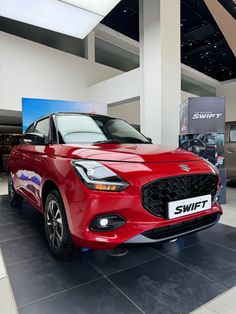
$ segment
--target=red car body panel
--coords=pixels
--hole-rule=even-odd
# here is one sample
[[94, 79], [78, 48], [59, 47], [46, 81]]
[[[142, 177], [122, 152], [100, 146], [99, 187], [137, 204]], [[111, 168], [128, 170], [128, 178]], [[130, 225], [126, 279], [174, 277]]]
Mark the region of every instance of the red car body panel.
[[[211, 165], [192, 153], [180, 150], [173, 150], [156, 145], [148, 144], [112, 144], [78, 145], [53, 144], [49, 145], [31, 145], [23, 144], [14, 149], [9, 160], [9, 169], [13, 176], [15, 190], [22, 195], [43, 214], [43, 207], [42, 194], [45, 182], [50, 181], [54, 182], [60, 192], [65, 206], [70, 232], [75, 243], [80, 246], [96, 249], [111, 249], [148, 230], [184, 221], [216, 212], [222, 213], [221, 205], [213, 203], [211, 209], [171, 220], [158, 217], [152, 214], [142, 206], [141, 190], [143, 185], [150, 182], [161, 178], [192, 174], [216, 174], [215, 170]], [[112, 170], [129, 183], [129, 187], [120, 192], [98, 191], [88, 189], [81, 181], [71, 163], [75, 159], [86, 159], [98, 161]], [[126, 222], [116, 230], [105, 232], [95, 232], [90, 230], [89, 226], [95, 216], [110, 213], [119, 215], [125, 218]], [[187, 173], [178, 166], [183, 162], [192, 170]]]

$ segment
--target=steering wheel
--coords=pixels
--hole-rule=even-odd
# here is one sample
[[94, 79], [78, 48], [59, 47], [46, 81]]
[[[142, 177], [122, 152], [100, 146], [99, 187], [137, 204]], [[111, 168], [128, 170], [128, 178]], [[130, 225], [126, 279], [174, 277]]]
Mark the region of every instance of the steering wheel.
[[193, 139], [189, 141], [188, 147], [188, 151], [192, 152], [202, 157], [205, 157], [206, 153], [206, 145], [202, 140], [198, 139]]

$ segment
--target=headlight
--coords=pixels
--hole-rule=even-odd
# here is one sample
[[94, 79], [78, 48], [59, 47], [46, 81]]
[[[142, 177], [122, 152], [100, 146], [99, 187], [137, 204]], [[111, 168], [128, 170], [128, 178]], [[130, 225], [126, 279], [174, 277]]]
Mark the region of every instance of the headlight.
[[122, 191], [130, 185], [111, 170], [98, 162], [94, 161], [86, 160], [74, 160], [72, 163], [74, 167], [79, 175], [83, 183], [90, 189], [104, 191]]

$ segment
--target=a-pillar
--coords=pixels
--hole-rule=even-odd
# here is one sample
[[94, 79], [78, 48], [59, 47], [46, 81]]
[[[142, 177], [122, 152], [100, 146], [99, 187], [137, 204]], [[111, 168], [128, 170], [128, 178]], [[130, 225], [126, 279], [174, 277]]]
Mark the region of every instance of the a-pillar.
[[154, 143], [177, 147], [178, 145], [179, 123], [179, 108], [181, 100], [181, 71], [180, 48], [180, 0], [139, 0], [140, 12], [140, 66], [142, 73], [142, 88], [140, 100], [141, 130], [143, 134], [153, 139]]

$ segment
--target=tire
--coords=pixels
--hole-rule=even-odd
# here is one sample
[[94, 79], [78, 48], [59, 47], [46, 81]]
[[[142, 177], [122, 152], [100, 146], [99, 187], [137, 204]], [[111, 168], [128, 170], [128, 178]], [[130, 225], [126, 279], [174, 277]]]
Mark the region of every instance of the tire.
[[45, 206], [45, 211], [44, 215], [45, 219], [45, 230], [48, 243], [51, 253], [55, 259], [64, 261], [72, 259], [75, 255], [77, 253], [78, 249], [74, 244], [72, 240], [71, 234], [69, 230], [66, 214], [63, 202], [60, 193], [56, 190], [52, 190], [48, 195], [46, 199]]
[[18, 194], [17, 193], [14, 187], [12, 176], [9, 172], [8, 177], [8, 196], [10, 204], [14, 207], [16, 207], [20, 206], [22, 201], [22, 197]]

